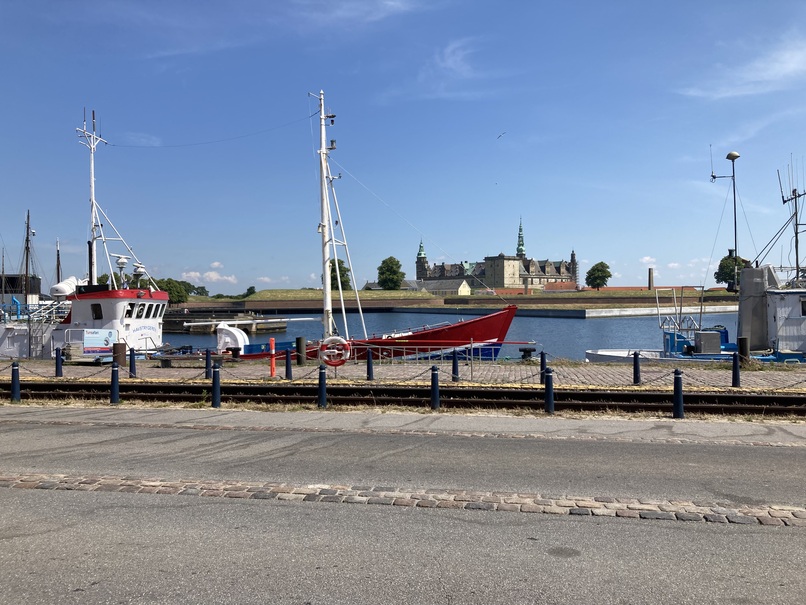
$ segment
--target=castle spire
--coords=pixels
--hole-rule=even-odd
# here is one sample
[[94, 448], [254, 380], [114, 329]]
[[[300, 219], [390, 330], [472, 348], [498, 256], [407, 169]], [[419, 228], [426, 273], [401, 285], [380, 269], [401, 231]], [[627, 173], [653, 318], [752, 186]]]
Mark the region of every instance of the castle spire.
[[425, 258], [426, 256], [422, 239], [421, 239], [417, 256], [417, 258]]
[[525, 257], [525, 251], [523, 231], [522, 224], [522, 218], [520, 219], [519, 228], [516, 255], [520, 257]]

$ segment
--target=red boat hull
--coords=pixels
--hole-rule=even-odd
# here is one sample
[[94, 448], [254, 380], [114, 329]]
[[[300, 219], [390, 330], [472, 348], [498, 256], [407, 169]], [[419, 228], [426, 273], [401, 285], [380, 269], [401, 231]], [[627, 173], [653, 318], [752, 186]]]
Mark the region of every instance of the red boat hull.
[[[405, 333], [362, 339], [350, 340], [350, 357], [356, 359], [365, 359], [371, 349], [374, 358], [389, 358], [413, 356], [427, 356], [454, 349], [481, 348], [491, 352], [483, 356], [494, 358], [505, 339], [517, 309], [516, 305], [509, 305], [501, 310], [482, 316], [448, 325], [421, 329]], [[306, 354], [307, 359], [315, 359], [319, 357], [319, 345], [308, 347]]]

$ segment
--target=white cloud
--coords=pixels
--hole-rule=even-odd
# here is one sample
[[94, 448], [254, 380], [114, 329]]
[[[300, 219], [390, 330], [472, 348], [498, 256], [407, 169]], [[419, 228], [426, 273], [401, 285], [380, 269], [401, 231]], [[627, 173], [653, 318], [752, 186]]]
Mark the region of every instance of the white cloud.
[[219, 269], [223, 268], [224, 265], [220, 262], [219, 261], [215, 261], [210, 264], [210, 268], [216, 270], [214, 269]]
[[639, 260], [640, 263], [649, 266], [654, 266], [656, 263], [656, 259], [650, 256], [645, 256], [640, 259]]
[[671, 262], [666, 265], [666, 267], [672, 269], [677, 269], [681, 267], [681, 264], [677, 262]]
[[196, 271], [191, 271], [189, 272], [183, 272], [181, 275], [182, 279], [189, 282], [197, 282], [201, 280], [201, 274]]
[[215, 271], [209, 271], [202, 274], [202, 279], [207, 283], [213, 283], [224, 282], [232, 284], [237, 284], [238, 282], [237, 278], [233, 275], [229, 276], [222, 275]]
[[274, 279], [270, 277], [263, 276], [256, 279], [257, 282], [269, 284], [278, 283], [290, 283], [290, 276], [281, 276], [280, 278]]
[[795, 35], [787, 35], [775, 46], [749, 62], [732, 68], [728, 67], [708, 72], [709, 79], [717, 76], [714, 84], [702, 87], [693, 87], [680, 92], [685, 95], [705, 98], [714, 100], [782, 91], [794, 88], [806, 80], [806, 39], [795, 39]]

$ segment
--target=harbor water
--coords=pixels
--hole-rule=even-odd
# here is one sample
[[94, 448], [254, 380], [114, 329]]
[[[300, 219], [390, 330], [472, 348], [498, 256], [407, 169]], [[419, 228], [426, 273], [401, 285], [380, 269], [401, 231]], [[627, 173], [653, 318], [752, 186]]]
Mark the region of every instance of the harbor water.
[[[529, 317], [516, 316], [510, 328], [506, 344], [502, 347], [500, 358], [520, 358], [519, 348], [534, 347], [536, 352], [545, 351], [549, 357], [577, 360], [584, 360], [586, 350], [620, 348], [661, 349], [662, 337], [656, 316], [581, 319]], [[455, 315], [398, 312], [394, 313], [365, 313], [364, 318], [368, 336], [399, 332], [477, 317], [473, 315]], [[312, 321], [295, 321], [287, 323], [287, 331], [270, 335], [260, 334], [249, 340], [253, 342], [266, 342], [271, 335], [279, 342], [304, 337], [309, 340], [321, 339], [322, 329], [320, 317], [288, 314], [287, 319], [311, 317]], [[214, 334], [166, 334], [165, 339], [173, 346], [189, 345], [195, 348], [215, 348], [216, 339]], [[703, 327], [722, 325], [728, 329], [730, 340], [736, 340], [736, 313], [721, 313], [703, 315]], [[358, 313], [347, 314], [349, 336], [353, 338], [364, 337]], [[340, 314], [337, 319], [338, 325], [343, 326]]]

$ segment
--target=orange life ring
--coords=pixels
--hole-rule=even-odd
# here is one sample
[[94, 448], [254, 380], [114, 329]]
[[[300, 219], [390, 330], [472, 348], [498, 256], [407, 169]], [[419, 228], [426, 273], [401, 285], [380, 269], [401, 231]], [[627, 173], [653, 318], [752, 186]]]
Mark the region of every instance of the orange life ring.
[[332, 367], [337, 367], [342, 365], [349, 359], [351, 350], [350, 344], [343, 338], [336, 336], [332, 336], [322, 341], [319, 351], [320, 360], [325, 364]]

